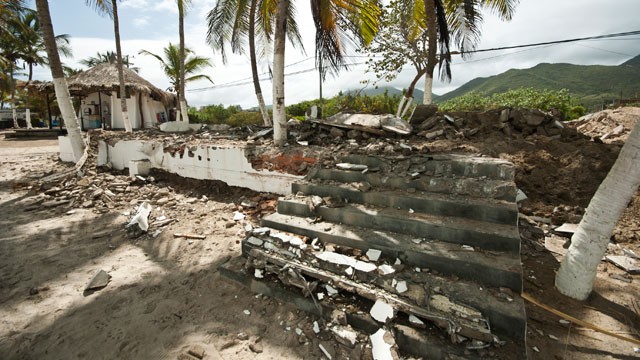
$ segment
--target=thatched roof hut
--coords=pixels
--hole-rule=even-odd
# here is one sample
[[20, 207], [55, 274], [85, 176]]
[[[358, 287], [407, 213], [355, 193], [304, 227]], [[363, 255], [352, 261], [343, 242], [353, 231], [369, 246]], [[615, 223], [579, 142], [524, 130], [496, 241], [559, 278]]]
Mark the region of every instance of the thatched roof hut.
[[[82, 95], [96, 92], [115, 91], [119, 91], [119, 81], [117, 64], [103, 63], [71, 76], [66, 79], [69, 90], [72, 95]], [[161, 90], [135, 72], [125, 67], [123, 70], [124, 74], [125, 84], [127, 91], [131, 91], [145, 93], [149, 94], [155, 100], [160, 101], [166, 106], [170, 107], [175, 105], [177, 99], [177, 95]], [[50, 81], [46, 83], [35, 84], [33, 85], [41, 90], [53, 92], [53, 85]]]

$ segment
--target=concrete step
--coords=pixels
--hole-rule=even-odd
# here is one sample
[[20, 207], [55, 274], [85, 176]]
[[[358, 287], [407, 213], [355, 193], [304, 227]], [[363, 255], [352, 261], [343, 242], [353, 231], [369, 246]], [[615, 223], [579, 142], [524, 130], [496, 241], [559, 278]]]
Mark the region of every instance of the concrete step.
[[278, 201], [277, 210], [280, 214], [304, 217], [320, 217], [324, 220], [338, 224], [343, 224], [410, 235], [429, 240], [434, 240], [463, 245], [467, 245], [477, 248], [488, 250], [509, 252], [513, 254], [519, 254], [520, 248], [520, 241], [517, 226], [489, 223], [467, 219], [439, 216], [435, 216], [388, 208], [381, 209], [355, 204], [347, 204], [338, 208], [333, 208], [321, 206], [312, 211], [304, 198], [300, 199], [296, 198], [288, 199], [283, 198]]
[[450, 195], [415, 192], [409, 193], [405, 191], [378, 191], [374, 189], [369, 191], [361, 191], [350, 185], [315, 184], [302, 182], [292, 184], [292, 192], [295, 194], [299, 192], [309, 195], [328, 196], [341, 198], [351, 203], [367, 204], [382, 207], [388, 207], [407, 211], [411, 210], [431, 215], [457, 217], [489, 222], [512, 225], [517, 223], [518, 212], [516, 204], [512, 202], [498, 201], [490, 199], [473, 199]]
[[[428, 308], [430, 295], [439, 294], [462, 306], [469, 306], [477, 310], [489, 321], [491, 332], [497, 331], [502, 336], [507, 336], [513, 339], [525, 339], [526, 319], [523, 300], [516, 293], [486, 286], [473, 282], [423, 271], [417, 272], [414, 267], [399, 265], [392, 266], [387, 264], [394, 264], [395, 259], [378, 259], [378, 261], [358, 260], [375, 268], [382, 264], [395, 270], [391, 275], [374, 270], [356, 270], [344, 280], [356, 284], [362, 284], [372, 292], [381, 294], [386, 292], [395, 296], [401, 301], [416, 307]], [[263, 243], [256, 242], [257, 238], [243, 240], [243, 254], [251, 259], [255, 248], [258, 254], [268, 252], [274, 259], [278, 259], [274, 265], [281, 267], [288, 263], [294, 267], [298, 264], [302, 267], [310, 267], [304, 264], [316, 264], [311, 267], [313, 271], [305, 274], [313, 276], [315, 271], [328, 274], [318, 277], [323, 281], [330, 279], [344, 278], [346, 265], [342, 266], [319, 260], [332, 251], [312, 250], [308, 243], [303, 250], [292, 250], [296, 245], [282, 242], [279, 237], [262, 236]], [[404, 292], [396, 292], [394, 281], [406, 281], [408, 290]], [[257, 264], [264, 264], [264, 258], [259, 258]], [[348, 247], [342, 247], [343, 252], [350, 253]], [[352, 289], [353, 284], [346, 287]], [[349, 256], [355, 260], [357, 257]], [[355, 292], [362, 295], [360, 291]]]
[[[223, 265], [218, 269], [222, 275], [245, 286], [254, 293], [259, 293], [296, 306], [303, 311], [319, 316], [324, 316], [328, 322], [334, 310], [343, 308], [340, 301], [332, 302], [327, 301], [317, 302], [309, 297], [305, 297], [296, 289], [282, 285], [280, 282], [269, 279], [257, 279], [246, 272], [244, 268], [247, 259], [241, 258], [236, 258]], [[451, 359], [452, 357], [470, 359], [481, 359], [480, 354], [466, 350], [462, 347], [450, 343], [439, 330], [429, 327], [425, 329], [417, 330], [408, 325], [408, 320], [399, 319], [389, 324], [395, 330], [396, 340], [402, 354], [411, 355], [428, 359]], [[515, 340], [507, 340], [506, 344], [493, 350], [499, 358], [527, 358], [526, 349], [523, 338], [506, 335]], [[348, 324], [369, 334], [376, 332], [381, 326], [366, 312], [347, 312], [346, 315]], [[520, 309], [514, 312], [524, 311], [524, 306], [520, 298], [513, 300]], [[525, 324], [515, 321], [512, 327]], [[524, 328], [517, 331], [524, 333]], [[349, 298], [344, 301], [351, 303]]]
[[518, 293], [522, 291], [522, 272], [519, 254], [499, 252], [485, 252], [478, 250], [472, 251], [464, 250], [460, 245], [434, 241], [422, 241], [414, 236], [340, 224], [335, 224], [324, 222], [312, 223], [300, 217], [275, 213], [262, 218], [262, 225], [271, 228], [313, 238], [317, 238], [324, 243], [329, 243], [359, 249], [364, 253], [370, 249], [376, 249], [382, 251], [382, 257], [390, 259], [400, 259], [402, 263], [414, 267], [427, 268], [445, 275], [453, 275], [483, 284], [488, 287], [507, 287]]
[[342, 157], [343, 162], [366, 165], [371, 168], [376, 168], [386, 173], [401, 174], [407, 174], [418, 173], [433, 176], [462, 177], [513, 181], [515, 174], [515, 167], [509, 162], [497, 158], [475, 157], [466, 155], [444, 154], [437, 154], [407, 157], [402, 156], [394, 157], [369, 156], [365, 155], [352, 154]]
[[395, 174], [390, 174], [374, 172], [346, 171], [341, 170], [316, 168], [311, 170], [306, 178], [313, 182], [324, 180], [331, 180], [344, 183], [350, 183], [367, 182], [374, 188], [387, 189], [400, 189], [404, 190], [411, 189], [418, 191], [457, 195], [478, 198], [487, 198], [514, 202], [517, 190], [513, 181], [503, 180], [484, 179], [480, 182], [478, 178], [468, 177], [455, 177], [433, 176], [424, 174], [399, 176]]

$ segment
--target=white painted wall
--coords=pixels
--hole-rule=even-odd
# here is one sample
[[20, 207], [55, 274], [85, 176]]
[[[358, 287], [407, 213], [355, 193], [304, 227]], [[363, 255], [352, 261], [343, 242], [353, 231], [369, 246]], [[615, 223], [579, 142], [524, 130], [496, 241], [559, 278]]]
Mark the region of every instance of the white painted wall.
[[[247, 150], [241, 146], [221, 146], [199, 145], [190, 157], [187, 149], [182, 156], [178, 153], [172, 155], [164, 150], [162, 143], [151, 141], [130, 140], [117, 142], [112, 146], [100, 141], [98, 149], [97, 166], [106, 165], [109, 161], [114, 169], [121, 170], [127, 168], [130, 160], [150, 160], [152, 166], [188, 178], [212, 180], [220, 180], [232, 186], [239, 186], [257, 191], [284, 194], [291, 194], [291, 183], [303, 178], [299, 176], [271, 171], [256, 171], [251, 165], [246, 156]], [[60, 141], [62, 159], [63, 141]]]

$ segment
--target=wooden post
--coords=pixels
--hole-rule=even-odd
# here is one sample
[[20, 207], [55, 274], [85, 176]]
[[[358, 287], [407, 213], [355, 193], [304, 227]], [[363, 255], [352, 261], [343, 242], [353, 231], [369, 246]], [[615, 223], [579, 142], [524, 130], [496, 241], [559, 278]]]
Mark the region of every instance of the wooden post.
[[48, 120], [48, 125], [49, 129], [52, 129], [52, 118], [50, 102], [49, 93], [47, 92], [45, 93], [46, 97], [47, 108]]
[[100, 122], [101, 120], [101, 127], [103, 130], [105, 129], [103, 116], [102, 109], [101, 92], [102, 91], [98, 91], [99, 101], [98, 107]]

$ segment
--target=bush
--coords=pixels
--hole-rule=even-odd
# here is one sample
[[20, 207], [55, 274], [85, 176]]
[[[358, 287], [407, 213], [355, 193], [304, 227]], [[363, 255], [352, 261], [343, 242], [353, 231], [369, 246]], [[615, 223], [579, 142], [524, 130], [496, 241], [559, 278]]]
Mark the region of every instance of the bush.
[[241, 111], [236, 113], [235, 113], [229, 117], [226, 123], [234, 127], [238, 127], [250, 125], [263, 125], [263, 120], [260, 112], [255, 112]]
[[501, 93], [497, 93], [489, 96], [476, 92], [472, 92], [445, 102], [439, 105], [440, 111], [482, 111], [490, 109], [503, 108], [516, 108], [539, 109], [544, 111], [548, 111], [552, 109], [557, 109], [564, 115], [567, 120], [574, 119], [583, 115], [587, 111], [584, 107], [574, 102], [567, 89], [555, 91], [551, 90], [539, 90], [532, 88], [520, 88]]
[[[401, 98], [399, 95], [390, 96], [387, 92], [373, 96], [350, 92], [345, 94], [341, 92], [339, 94], [331, 98], [323, 100], [323, 117], [328, 117], [334, 115], [339, 112], [347, 112], [362, 113], [379, 114], [394, 113], [398, 106]], [[307, 109], [314, 105], [319, 106], [320, 101], [318, 99], [310, 101], [304, 101], [287, 107], [287, 113], [288, 117], [293, 117], [297, 119], [303, 118]]]

